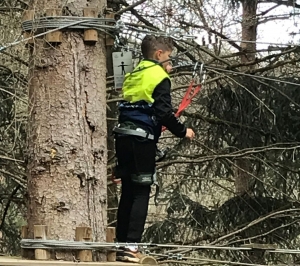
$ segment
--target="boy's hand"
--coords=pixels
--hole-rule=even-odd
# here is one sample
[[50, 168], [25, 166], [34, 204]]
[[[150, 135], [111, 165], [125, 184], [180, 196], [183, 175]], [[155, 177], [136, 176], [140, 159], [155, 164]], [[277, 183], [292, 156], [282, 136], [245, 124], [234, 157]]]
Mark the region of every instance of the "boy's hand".
[[186, 136], [185, 137], [190, 139], [191, 140], [195, 137], [195, 133], [194, 132], [191, 128], [187, 128], [186, 132]]

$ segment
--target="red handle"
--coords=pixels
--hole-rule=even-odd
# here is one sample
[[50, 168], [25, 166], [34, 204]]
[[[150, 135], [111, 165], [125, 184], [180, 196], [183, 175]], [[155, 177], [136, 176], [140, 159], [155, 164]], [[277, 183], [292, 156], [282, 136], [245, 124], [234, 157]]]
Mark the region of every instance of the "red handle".
[[[192, 80], [181, 102], [175, 115], [177, 117], [179, 117], [184, 109], [186, 109], [191, 102], [194, 97], [198, 94], [201, 89], [201, 84], [194, 87], [194, 80]], [[162, 132], [163, 132], [167, 129], [166, 128], [164, 125], [162, 128]]]

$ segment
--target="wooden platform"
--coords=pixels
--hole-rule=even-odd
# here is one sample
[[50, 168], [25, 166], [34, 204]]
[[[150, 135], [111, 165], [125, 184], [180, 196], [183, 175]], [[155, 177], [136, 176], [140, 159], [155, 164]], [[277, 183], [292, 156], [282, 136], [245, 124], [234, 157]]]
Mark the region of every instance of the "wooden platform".
[[56, 265], [55, 266], [95, 266], [135, 266], [140, 265], [136, 263], [114, 262], [81, 262], [63, 261], [55, 260], [49, 261], [29, 260], [19, 259], [17, 258], [0, 256], [0, 266], [29, 266], [33, 265], [50, 266]]

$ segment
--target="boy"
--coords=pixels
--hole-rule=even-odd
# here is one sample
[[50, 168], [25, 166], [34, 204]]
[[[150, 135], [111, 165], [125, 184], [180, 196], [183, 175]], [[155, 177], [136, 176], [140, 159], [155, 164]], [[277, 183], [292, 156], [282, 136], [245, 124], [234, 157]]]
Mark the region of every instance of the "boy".
[[[142, 53], [144, 58], [134, 70], [133, 72], [126, 75], [123, 85], [123, 93], [124, 101], [120, 103], [119, 110], [119, 125], [114, 129], [115, 135], [115, 143], [117, 162], [115, 175], [122, 180], [121, 198], [118, 207], [116, 237], [118, 242], [136, 243], [140, 243], [142, 236], [147, 215], [151, 187], [155, 170], [156, 145], [161, 133], [162, 126], [166, 127], [176, 136], [181, 138], [186, 137], [192, 140], [195, 135], [192, 129], [186, 127], [174, 116], [171, 103], [171, 82], [168, 73], [171, 69], [170, 62], [170, 55], [173, 49], [172, 39], [168, 38], [151, 36], [146, 36], [143, 40], [141, 46]], [[143, 255], [139, 252], [137, 247], [129, 247], [117, 253], [117, 259], [124, 261], [139, 262]]]

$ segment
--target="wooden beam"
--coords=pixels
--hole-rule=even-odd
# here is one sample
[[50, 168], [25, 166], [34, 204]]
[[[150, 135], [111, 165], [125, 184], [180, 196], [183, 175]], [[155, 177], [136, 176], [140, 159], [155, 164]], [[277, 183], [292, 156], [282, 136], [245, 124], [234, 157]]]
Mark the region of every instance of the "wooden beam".
[[[34, 10], [26, 10], [23, 12], [22, 19], [23, 23], [25, 21], [32, 21], [34, 18], [34, 12], [35, 14]], [[29, 32], [24, 32], [23, 35], [24, 39], [26, 39], [34, 36], [33, 31], [27, 31]], [[33, 44], [34, 44], [34, 39], [32, 38], [33, 39], [29, 39], [26, 44], [30, 45]]]
[[[21, 238], [23, 239], [27, 239], [28, 237], [28, 226], [26, 225], [24, 226], [22, 226], [21, 229]], [[21, 249], [21, 256], [24, 258], [28, 258], [27, 251], [29, 251], [25, 249]]]
[[[106, 242], [111, 243], [113, 243], [115, 239], [116, 234], [115, 233], [115, 227], [109, 227], [107, 228], [106, 237]], [[108, 262], [112, 262], [116, 261], [116, 252], [112, 251], [107, 251], [107, 260]]]
[[[76, 241], [81, 241], [88, 242], [92, 241], [92, 228], [90, 227], [76, 227], [75, 238]], [[77, 259], [81, 261], [79, 262], [89, 262], [93, 261], [92, 252], [91, 250], [81, 250], [77, 252]]]
[[[62, 31], [58, 31], [60, 30], [52, 32], [51, 33], [47, 33], [45, 39], [46, 37], [46, 41], [50, 43], [61, 43], [62, 41]], [[58, 8], [55, 8], [51, 9], [46, 9], [46, 16], [53, 16], [53, 17], [57, 16], [61, 16], [62, 14], [62, 9]]]
[[[87, 42], [94, 43], [98, 41], [98, 34], [97, 30], [91, 29], [85, 29], [84, 32], [84, 41]], [[83, 9], [84, 17], [98, 18], [97, 17], [97, 9], [95, 8], [85, 8]]]
[[[114, 44], [114, 38], [112, 38], [112, 36], [108, 34], [105, 35], [106, 46], [113, 46]], [[108, 13], [107, 15], [106, 13], [106, 18], [115, 18], [115, 13]], [[113, 26], [113, 23], [108, 23], [108, 25], [112, 24]]]
[[[48, 227], [45, 225], [34, 225], [34, 239], [46, 240], [47, 239]], [[49, 260], [50, 258], [50, 252], [49, 250], [41, 249], [35, 249], [35, 259], [38, 260]]]
[[[50, 266], [73, 266], [77, 264], [72, 261], [65, 261], [51, 260], [47, 261], [27, 260], [23, 260], [19, 258], [7, 257], [2, 257], [1, 255], [0, 260], [0, 266], [29, 266], [33, 265]], [[137, 266], [137, 263], [113, 262], [79, 262], [78, 266]]]

